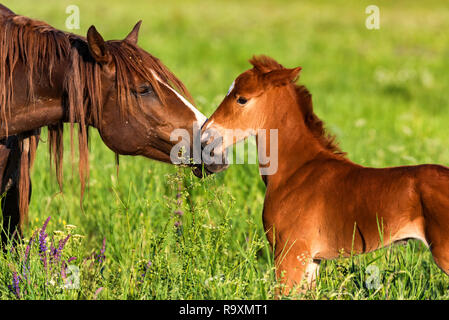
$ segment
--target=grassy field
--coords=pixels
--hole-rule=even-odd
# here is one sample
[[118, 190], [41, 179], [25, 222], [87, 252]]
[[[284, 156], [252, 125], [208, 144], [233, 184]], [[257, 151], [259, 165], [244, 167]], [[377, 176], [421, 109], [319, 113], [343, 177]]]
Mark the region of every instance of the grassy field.
[[[449, 7], [446, 0], [410, 1], [354, 1], [311, 0], [307, 1], [151, 1], [48, 0], [44, 3], [28, 0], [4, 0], [3, 3], [18, 13], [45, 21], [65, 31], [66, 7], [73, 3], [80, 7], [81, 28], [74, 33], [84, 34], [93, 23], [106, 39], [124, 38], [138, 20], [143, 19], [139, 45], [161, 59], [188, 87], [199, 109], [206, 115], [212, 114], [236, 76], [250, 67], [247, 61], [254, 54], [268, 54], [287, 67], [303, 66], [300, 82], [308, 87], [313, 94], [316, 113], [338, 137], [341, 147], [354, 162], [377, 167], [426, 163], [449, 164]], [[17, 250], [22, 251], [33, 234], [50, 217], [46, 232], [56, 243], [71, 233], [60, 260], [48, 261], [46, 269], [35, 240], [28, 257], [27, 278], [18, 279], [22, 273], [24, 252], [17, 254], [12, 252], [0, 257], [0, 299], [232, 299], [272, 299], [277, 285], [274, 276], [272, 255], [265, 237], [261, 221], [264, 187], [255, 165], [234, 165], [225, 172], [200, 181], [187, 170], [136, 157], [120, 157], [120, 173], [117, 178], [113, 154], [102, 142], [96, 132], [92, 132], [90, 162], [91, 176], [82, 211], [79, 205], [80, 196], [76, 165], [72, 172], [69, 147], [65, 152], [65, 190], [61, 194], [49, 164], [45, 133], [41, 144], [32, 176], [33, 192], [24, 245]], [[421, 243], [412, 241], [405, 246], [394, 246], [365, 255], [322, 263], [317, 288], [298, 298], [317, 299], [449, 299], [449, 279], [435, 265], [429, 252]], [[80, 268], [80, 289], [63, 289], [58, 274], [63, 262], [71, 257], [76, 257], [70, 264]], [[365, 7], [374, 3], [380, 7], [380, 30], [367, 30]], [[371, 286], [373, 277], [378, 272], [379, 285]]]

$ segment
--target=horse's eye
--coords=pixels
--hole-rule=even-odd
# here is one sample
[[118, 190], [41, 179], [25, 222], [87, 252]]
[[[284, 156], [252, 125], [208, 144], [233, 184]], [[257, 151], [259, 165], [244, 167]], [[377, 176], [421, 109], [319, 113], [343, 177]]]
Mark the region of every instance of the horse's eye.
[[136, 94], [137, 94], [141, 96], [145, 96], [151, 94], [153, 92], [153, 88], [149, 85], [146, 84], [141, 86], [136, 90]]
[[246, 98], [240, 97], [237, 99], [237, 103], [241, 105], [245, 105], [248, 101]]

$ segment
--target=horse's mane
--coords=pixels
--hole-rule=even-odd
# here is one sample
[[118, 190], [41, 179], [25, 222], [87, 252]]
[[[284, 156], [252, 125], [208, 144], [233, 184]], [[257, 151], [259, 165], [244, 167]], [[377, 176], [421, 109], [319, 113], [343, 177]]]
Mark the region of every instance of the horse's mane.
[[[328, 133], [325, 128], [323, 121], [319, 119], [317, 115], [314, 113], [312, 101], [312, 95], [306, 87], [302, 85], [293, 84], [297, 98], [298, 104], [303, 115], [304, 121], [307, 127], [313, 135], [325, 149], [330, 151], [335, 154], [342, 156], [346, 154], [339, 147], [335, 136]], [[262, 55], [253, 57], [250, 62], [258, 72], [265, 73], [275, 70], [285, 69], [284, 67], [272, 58]]]
[[[101, 65], [94, 60], [89, 51], [86, 38], [58, 30], [45, 23], [22, 16], [11, 14], [0, 18], [0, 126], [7, 126], [7, 117], [11, 110], [11, 103], [14, 97], [13, 84], [13, 72], [20, 61], [26, 69], [28, 99], [32, 105], [34, 97], [34, 82], [46, 81], [53, 87], [55, 69], [68, 64], [63, 85], [63, 106], [70, 122], [72, 151], [73, 157], [73, 127], [76, 122], [79, 127], [78, 135], [79, 153], [79, 168], [81, 184], [81, 199], [85, 188], [85, 180], [88, 176], [88, 127], [92, 125], [98, 128], [101, 124], [102, 105], [101, 96]], [[120, 111], [123, 116], [134, 113], [140, 107], [140, 100], [132, 93], [133, 81], [135, 75], [149, 82], [162, 102], [166, 103], [159, 83], [151, 71], [155, 72], [159, 78], [173, 86], [190, 100], [192, 99], [182, 82], [163, 65], [160, 60], [127, 41], [106, 41], [105, 45], [113, 60], [116, 70], [116, 87]], [[55, 125], [48, 126], [51, 160], [55, 165], [58, 182], [62, 188], [63, 122]], [[29, 150], [34, 154], [36, 147], [34, 143], [34, 150]]]

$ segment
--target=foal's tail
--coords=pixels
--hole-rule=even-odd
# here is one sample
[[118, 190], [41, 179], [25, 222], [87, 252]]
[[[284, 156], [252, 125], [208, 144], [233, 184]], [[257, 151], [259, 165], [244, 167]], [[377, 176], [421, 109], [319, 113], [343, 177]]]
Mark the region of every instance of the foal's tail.
[[20, 161], [18, 176], [19, 204], [20, 220], [22, 225], [28, 218], [28, 213], [29, 203], [31, 195], [31, 188], [30, 171], [33, 165], [35, 159], [36, 151], [40, 135], [40, 130], [36, 130], [31, 133], [19, 139]]

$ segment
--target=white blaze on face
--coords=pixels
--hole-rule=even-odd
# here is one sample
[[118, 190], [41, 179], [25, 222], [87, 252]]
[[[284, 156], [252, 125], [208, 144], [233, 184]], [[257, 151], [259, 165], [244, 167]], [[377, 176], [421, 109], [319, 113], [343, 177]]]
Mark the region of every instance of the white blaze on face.
[[175, 93], [178, 98], [194, 113], [197, 120], [200, 126], [207, 120], [207, 117], [203, 114], [197, 109], [186, 99], [180, 94], [170, 86], [159, 78], [159, 76], [152, 69], [151, 71], [156, 80], [165, 86], [170, 90]]

